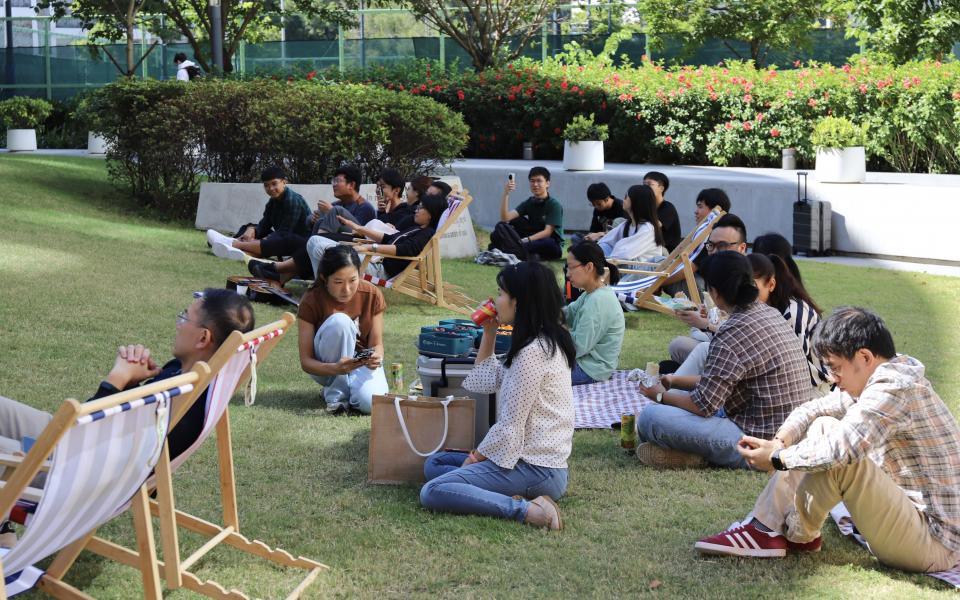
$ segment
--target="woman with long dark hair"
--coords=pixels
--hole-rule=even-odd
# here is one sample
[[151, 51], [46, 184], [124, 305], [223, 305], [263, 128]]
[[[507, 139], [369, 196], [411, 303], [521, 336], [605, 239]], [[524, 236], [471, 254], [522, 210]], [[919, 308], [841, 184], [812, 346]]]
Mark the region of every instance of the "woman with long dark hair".
[[[323, 387], [323, 395], [328, 413], [337, 414], [351, 409], [370, 414], [373, 395], [387, 393], [388, 386], [382, 364], [384, 354], [383, 339], [383, 314], [387, 306], [380, 289], [360, 277], [360, 258], [352, 247], [336, 244], [325, 251], [321, 258], [315, 282], [302, 299], [298, 310], [299, 350], [301, 368]], [[353, 358], [361, 350], [373, 350], [372, 354], [365, 358]]]
[[[452, 451], [433, 454], [425, 463], [426, 483], [420, 493], [421, 505], [432, 510], [462, 514], [478, 514], [510, 519], [552, 529], [563, 528], [556, 502], [565, 492], [567, 485], [567, 462], [572, 446], [574, 415], [570, 369], [575, 363], [574, 343], [563, 322], [561, 293], [553, 272], [539, 262], [522, 262], [503, 269], [496, 277], [500, 292], [495, 301], [497, 316], [484, 322], [483, 335], [474, 368], [463, 384], [465, 389], [480, 393], [498, 393], [498, 418], [477, 448], [469, 453]], [[511, 346], [502, 365], [494, 354], [497, 330], [500, 324], [513, 326]]]
[[623, 207], [628, 216], [628, 220], [610, 230], [598, 243], [603, 250], [606, 257], [620, 260], [645, 261], [664, 255], [664, 238], [657, 215], [657, 205], [655, 192], [648, 185], [634, 185], [629, 188], [623, 199]]
[[789, 270], [792, 276], [802, 285], [802, 277], [798, 266], [793, 258], [792, 246], [788, 240], [780, 234], [771, 232], [757, 237], [753, 240], [752, 251], [754, 253], [768, 255], [775, 255], [780, 258]]
[[567, 257], [566, 271], [571, 285], [584, 292], [575, 300], [563, 309], [576, 349], [576, 363], [572, 372], [573, 386], [608, 380], [618, 365], [625, 327], [623, 312], [616, 296], [608, 286], [619, 282], [619, 271], [615, 265], [608, 263], [601, 248], [595, 242], [585, 241], [570, 248]]
[[733, 468], [750, 468], [735, 447], [743, 435], [770, 439], [793, 409], [813, 397], [808, 364], [797, 338], [779, 311], [761, 301], [749, 260], [737, 251], [722, 251], [708, 257], [701, 271], [716, 306], [730, 315], [711, 340], [703, 372], [692, 391], [668, 388], [669, 379], [649, 388], [641, 387], [641, 392], [660, 404], [645, 408], [638, 418], [638, 434], [645, 443], [637, 448], [638, 457], [647, 464], [658, 465], [706, 461], [712, 464]]

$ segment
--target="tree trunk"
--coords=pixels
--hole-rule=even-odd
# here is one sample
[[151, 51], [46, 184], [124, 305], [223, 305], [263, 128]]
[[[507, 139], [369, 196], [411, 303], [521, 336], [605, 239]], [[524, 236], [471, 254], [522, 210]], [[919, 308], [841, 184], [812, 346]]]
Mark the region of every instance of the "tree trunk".
[[127, 68], [126, 77], [133, 77], [135, 73], [134, 46], [136, 4], [135, 0], [129, 0], [125, 21], [126, 29], [126, 60]]

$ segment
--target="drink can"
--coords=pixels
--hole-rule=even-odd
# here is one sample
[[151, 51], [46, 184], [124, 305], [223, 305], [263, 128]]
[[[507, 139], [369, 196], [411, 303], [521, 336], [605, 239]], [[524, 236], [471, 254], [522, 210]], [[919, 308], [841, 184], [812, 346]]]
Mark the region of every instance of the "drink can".
[[404, 394], [403, 363], [393, 363], [390, 365], [391, 389], [395, 394]]
[[471, 318], [474, 323], [479, 326], [488, 319], [497, 315], [496, 307], [492, 298], [482, 303], [472, 314]]
[[620, 441], [620, 446], [630, 454], [634, 454], [637, 443], [636, 418], [634, 414], [624, 414], [621, 418]]
[[710, 308], [708, 312], [708, 322], [713, 325], [719, 324], [720, 320], [720, 309], [715, 306]]
[[647, 362], [645, 372], [652, 377], [657, 377], [660, 375], [659, 368], [659, 363], [655, 362]]

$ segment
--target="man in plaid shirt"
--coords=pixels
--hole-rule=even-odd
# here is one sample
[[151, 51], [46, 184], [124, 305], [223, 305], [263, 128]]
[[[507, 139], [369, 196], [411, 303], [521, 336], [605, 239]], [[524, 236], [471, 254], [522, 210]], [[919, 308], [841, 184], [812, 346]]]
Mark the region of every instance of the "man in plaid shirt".
[[862, 308], [846, 307], [838, 309], [821, 325], [814, 344], [840, 390], [806, 403], [792, 412], [771, 441], [745, 436], [739, 446], [741, 453], [754, 468], [775, 472], [754, 506], [752, 521], [699, 541], [695, 547], [703, 553], [744, 556], [781, 557], [788, 551], [819, 551], [821, 544], [820, 528], [833, 505], [844, 501], [855, 523], [881, 562], [907, 571], [930, 572], [950, 569], [960, 561], [960, 426], [924, 376], [924, 365], [909, 356], [896, 354], [892, 336], [878, 316]]

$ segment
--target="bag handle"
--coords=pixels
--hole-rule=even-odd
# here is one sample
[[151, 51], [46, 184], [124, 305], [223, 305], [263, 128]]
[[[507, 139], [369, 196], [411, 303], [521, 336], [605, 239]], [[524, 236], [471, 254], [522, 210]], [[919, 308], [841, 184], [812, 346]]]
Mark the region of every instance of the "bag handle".
[[[398, 396], [394, 398], [394, 404], [400, 427], [407, 444], [414, 453], [419, 456], [425, 458], [441, 450], [447, 439], [449, 420], [448, 405], [455, 398], [451, 395], [440, 401], [443, 408], [444, 421], [442, 437], [438, 444], [432, 451], [425, 453], [421, 453], [414, 445], [410, 436], [400, 407], [400, 403], [404, 398]], [[415, 400], [415, 396], [408, 396], [407, 400]]]

